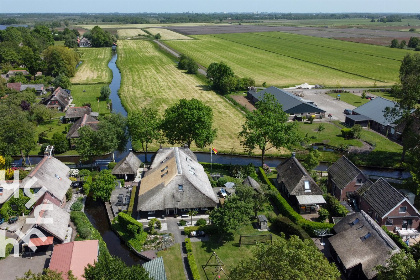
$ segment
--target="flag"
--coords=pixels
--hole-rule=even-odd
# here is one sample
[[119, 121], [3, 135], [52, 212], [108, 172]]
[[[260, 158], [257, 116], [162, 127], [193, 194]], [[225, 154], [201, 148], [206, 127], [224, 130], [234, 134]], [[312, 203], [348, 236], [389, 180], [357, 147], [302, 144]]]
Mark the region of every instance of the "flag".
[[218, 152], [213, 146], [212, 148], [212, 152], [213, 150], [214, 154], [217, 154]]

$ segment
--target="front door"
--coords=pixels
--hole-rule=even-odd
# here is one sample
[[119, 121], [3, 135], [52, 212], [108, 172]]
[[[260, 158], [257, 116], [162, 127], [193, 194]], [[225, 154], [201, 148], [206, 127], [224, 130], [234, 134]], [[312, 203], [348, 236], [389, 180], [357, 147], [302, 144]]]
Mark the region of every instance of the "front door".
[[408, 220], [403, 220], [402, 227], [402, 229], [411, 229], [412, 227], [412, 220], [410, 219], [406, 219]]

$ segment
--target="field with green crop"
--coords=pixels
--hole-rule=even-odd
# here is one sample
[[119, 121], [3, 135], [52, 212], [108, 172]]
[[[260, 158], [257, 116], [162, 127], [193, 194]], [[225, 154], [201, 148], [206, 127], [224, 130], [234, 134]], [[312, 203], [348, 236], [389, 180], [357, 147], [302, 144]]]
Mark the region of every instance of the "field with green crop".
[[196, 59], [198, 63], [207, 66], [211, 63], [223, 61], [233, 68], [235, 73], [242, 77], [253, 77], [258, 85], [264, 82], [268, 85], [287, 86], [298, 84], [305, 82], [312, 84], [320, 84], [330, 87], [350, 87], [361, 86], [365, 87], [393, 85], [398, 79], [398, 70], [404, 55], [412, 51], [389, 48], [322, 38], [277, 32], [264, 32], [261, 33], [221, 34], [211, 35], [199, 35], [191, 36], [197, 40], [181, 41], [169, 41], [165, 43], [171, 47]]
[[140, 40], [123, 40], [118, 42], [118, 59], [117, 63], [122, 75], [121, 87], [119, 93], [123, 103], [128, 112], [137, 110], [144, 106], [151, 106], [158, 109], [161, 114], [168, 108], [183, 98], [189, 99], [194, 98], [198, 99], [213, 109], [214, 119], [214, 127], [217, 128], [217, 137], [213, 144], [219, 151], [230, 152], [243, 152], [243, 149], [238, 138], [238, 134], [244, 121], [244, 116], [235, 108], [222, 97], [212, 91], [208, 90], [204, 82], [194, 75], [189, 75], [177, 69], [174, 61], [169, 57], [158, 50], [152, 42]]
[[110, 83], [112, 78], [112, 74], [111, 70], [107, 66], [107, 65], [111, 58], [111, 48], [79, 48], [78, 51], [80, 53], [82, 64], [78, 68], [75, 75], [70, 81], [74, 84], [83, 84], [106, 83]]

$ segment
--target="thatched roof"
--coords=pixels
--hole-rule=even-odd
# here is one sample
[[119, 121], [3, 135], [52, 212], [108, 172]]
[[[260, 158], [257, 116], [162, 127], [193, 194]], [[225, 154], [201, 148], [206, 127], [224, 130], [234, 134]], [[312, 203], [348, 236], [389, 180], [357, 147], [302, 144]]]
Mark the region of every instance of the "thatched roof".
[[375, 221], [364, 212], [362, 211], [344, 217], [334, 226], [334, 230], [337, 234], [329, 238], [330, 244], [339, 257], [342, 263], [346, 269], [350, 269], [360, 264], [364, 273], [368, 279], [374, 278], [377, 274], [375, 267], [379, 265], [385, 265], [387, 260], [391, 257], [391, 255], [400, 251], [398, 247]]
[[[283, 162], [276, 167], [278, 172], [278, 176], [277, 181], [284, 184], [290, 195], [296, 195], [294, 196], [303, 195], [323, 195], [322, 191], [320, 188], [297, 159], [293, 155], [292, 157]], [[309, 191], [305, 189], [305, 184], [309, 186]]]
[[27, 177], [22, 181], [21, 188], [24, 188], [26, 184], [32, 188], [40, 188], [45, 187], [49, 193], [62, 202], [65, 198], [65, 194], [71, 185], [71, 181], [68, 177], [69, 171], [71, 169], [59, 160], [53, 157], [45, 156], [35, 167]]
[[87, 106], [82, 106], [84, 107], [70, 107], [66, 112], [65, 117], [66, 119], [79, 118], [83, 117], [85, 114], [90, 115], [91, 111], [92, 112], [91, 108]]
[[[365, 184], [357, 192], [368, 205], [382, 218], [386, 217], [390, 211], [394, 209], [398, 206], [405, 200], [411, 205], [407, 198], [385, 180], [383, 178], [379, 178], [375, 183], [371, 183]], [[417, 209], [413, 206], [412, 207], [416, 210]]]
[[112, 172], [113, 175], [136, 174], [137, 174], [137, 171], [140, 166], [142, 162], [141, 161], [134, 153], [130, 152], [125, 158], [117, 163], [113, 169]]
[[[44, 202], [37, 207], [43, 207], [39, 213], [39, 215], [35, 216], [35, 210], [26, 218], [29, 219], [35, 219], [35, 223], [31, 223], [31, 222], [27, 220], [25, 224], [29, 229], [22, 231], [26, 234], [31, 234], [30, 228], [35, 226], [44, 230], [61, 241], [64, 241], [66, 237], [69, 223], [70, 221], [70, 214], [66, 211], [49, 201]], [[48, 208], [52, 207], [52, 210], [47, 210], [47, 206]]]
[[87, 125], [87, 126], [91, 127], [92, 130], [97, 131], [99, 127], [99, 121], [95, 118], [90, 115], [85, 114], [85, 115], [75, 122], [72, 126], [67, 134], [67, 138], [69, 139], [74, 138], [78, 138], [79, 136], [78, 130], [82, 127]]
[[260, 185], [256, 180], [249, 176], [247, 176], [247, 178], [241, 183], [244, 185], [251, 186], [256, 191], [259, 193], [261, 193], [263, 192]]
[[59, 104], [64, 108], [68, 106], [71, 102], [72, 101], [72, 97], [69, 90], [63, 89], [60, 87], [58, 87], [53, 93], [51, 97], [48, 101], [48, 103], [49, 105], [51, 101], [58, 101]]
[[339, 189], [343, 189], [353, 180], [358, 176], [361, 174], [367, 179], [367, 178], [360, 169], [355, 166], [351, 161], [344, 156], [343, 156], [339, 159], [333, 164], [328, 168], [328, 173], [331, 177], [332, 180], [336, 185]]
[[169, 208], [193, 208], [216, 207], [218, 200], [212, 189], [209, 179], [203, 168], [198, 162], [194, 154], [188, 148], [165, 148], [158, 151], [151, 166], [151, 168], [145, 175], [140, 184], [138, 204], [138, 211], [148, 211], [163, 210]]

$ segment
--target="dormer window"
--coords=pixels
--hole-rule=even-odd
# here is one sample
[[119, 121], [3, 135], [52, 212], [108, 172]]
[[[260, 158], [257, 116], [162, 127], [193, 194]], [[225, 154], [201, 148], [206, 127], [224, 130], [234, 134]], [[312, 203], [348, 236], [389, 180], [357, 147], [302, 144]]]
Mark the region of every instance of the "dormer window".
[[304, 181], [305, 192], [311, 192], [309, 181]]

